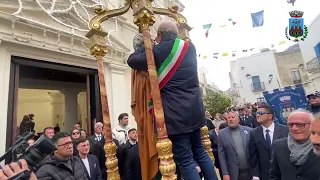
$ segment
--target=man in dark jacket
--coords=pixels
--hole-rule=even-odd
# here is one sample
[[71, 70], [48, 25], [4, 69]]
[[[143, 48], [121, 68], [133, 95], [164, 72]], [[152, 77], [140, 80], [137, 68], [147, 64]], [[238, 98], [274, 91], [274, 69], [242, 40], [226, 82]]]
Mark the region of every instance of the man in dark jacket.
[[274, 118], [274, 113], [271, 107], [266, 104], [262, 104], [258, 106], [257, 117], [257, 122], [261, 125], [253, 130], [250, 135], [250, 151], [251, 161], [253, 169], [253, 180], [269, 180], [269, 175], [270, 163], [272, 151], [272, 145], [275, 140], [284, 138], [288, 137], [289, 132], [288, 127], [280, 124], [276, 124], [273, 122]]
[[141, 170], [140, 159], [138, 144], [138, 143], [134, 145], [133, 145], [127, 149], [127, 156], [126, 161], [124, 165], [124, 169], [123, 176], [120, 178], [123, 180], [142, 180]]
[[65, 179], [72, 180], [88, 180], [88, 179], [82, 166], [81, 161], [78, 157], [73, 156], [73, 146], [71, 138], [69, 134], [61, 132], [62, 133], [58, 132], [51, 140], [56, 144], [57, 148], [53, 155], [48, 155], [42, 162], [39, 168], [36, 173], [38, 180], [67, 180]]
[[78, 152], [77, 157], [81, 159], [81, 163], [89, 180], [102, 180], [102, 174], [100, 169], [99, 162], [96, 156], [91, 154], [89, 154], [90, 148], [90, 144], [86, 137], [81, 137], [75, 141], [75, 147], [77, 148]]
[[[205, 125], [204, 108], [199, 86], [197, 67], [197, 55], [195, 47], [192, 42], [187, 42], [177, 38], [178, 28], [174, 23], [168, 22], [164, 22], [158, 26], [156, 41], [160, 44], [153, 46], [156, 68], [158, 72], [158, 78], [165, 119], [166, 127], [169, 137], [172, 142], [173, 146], [174, 159], [185, 180], [200, 180], [194, 161], [198, 163], [206, 180], [211, 180], [217, 178], [215, 173], [213, 164], [205, 150], [201, 140], [200, 129]], [[128, 65], [135, 70], [146, 71], [148, 70], [146, 54], [144, 47], [140, 47], [128, 59]]]
[[319, 111], [320, 113], [320, 94], [317, 90], [316, 92], [311, 94], [307, 95], [308, 103], [309, 101], [309, 106], [308, 110], [314, 114], [318, 113]]
[[[215, 167], [218, 168], [220, 173], [222, 172], [221, 169], [219, 160], [218, 151], [218, 135], [219, 131], [229, 126], [228, 125], [227, 123], [221, 123], [219, 127], [208, 131], [210, 142], [211, 140], [211, 147], [213, 154], [215, 158]], [[220, 174], [221, 178], [222, 179], [223, 179], [222, 174]]]
[[242, 105], [238, 105], [236, 108], [238, 112], [240, 120], [240, 125], [245, 126], [252, 128], [254, 128], [258, 126], [258, 124], [255, 118], [251, 115], [247, 115], [246, 108], [246, 106]]
[[313, 119], [313, 115], [309, 112], [305, 110], [298, 109], [290, 114], [288, 118], [288, 122], [289, 132], [288, 138], [279, 139], [274, 142], [273, 145], [274, 146], [272, 158], [270, 166], [270, 175], [269, 180], [319, 180], [320, 174], [319, 168], [320, 166], [320, 157], [317, 157], [313, 150], [313, 146], [309, 138], [311, 134], [310, 131], [310, 127], [311, 119]]

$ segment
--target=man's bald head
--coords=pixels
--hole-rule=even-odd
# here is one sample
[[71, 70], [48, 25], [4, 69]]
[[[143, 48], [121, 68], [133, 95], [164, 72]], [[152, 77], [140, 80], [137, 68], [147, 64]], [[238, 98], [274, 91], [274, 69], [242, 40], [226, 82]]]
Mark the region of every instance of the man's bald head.
[[178, 28], [175, 23], [169, 22], [165, 22], [161, 23], [158, 27], [157, 31], [157, 35], [156, 42], [160, 43], [163, 38], [167, 36], [173, 36], [175, 38], [177, 37], [179, 32]]
[[169, 22], [162, 22], [158, 27], [158, 28], [157, 32], [159, 33], [166, 34], [164, 33], [169, 33], [178, 35], [178, 28], [175, 23]]

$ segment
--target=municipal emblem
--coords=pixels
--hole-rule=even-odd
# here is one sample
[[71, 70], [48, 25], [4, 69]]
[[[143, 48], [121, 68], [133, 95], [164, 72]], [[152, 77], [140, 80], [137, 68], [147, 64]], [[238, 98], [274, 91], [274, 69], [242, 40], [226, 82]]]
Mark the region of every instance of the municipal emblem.
[[298, 42], [303, 41], [307, 38], [308, 34], [308, 30], [307, 26], [304, 25], [304, 19], [302, 18], [304, 13], [305, 12], [295, 10], [295, 11], [288, 12], [291, 17], [290, 19], [289, 17], [289, 26], [286, 27], [285, 34], [288, 40], [290, 40], [294, 42]]
[[292, 112], [296, 109], [295, 103], [292, 101], [291, 100], [291, 96], [283, 96], [278, 99], [282, 102], [279, 105], [281, 110], [280, 114], [282, 118], [283, 119], [287, 121], [289, 116], [291, 113]]

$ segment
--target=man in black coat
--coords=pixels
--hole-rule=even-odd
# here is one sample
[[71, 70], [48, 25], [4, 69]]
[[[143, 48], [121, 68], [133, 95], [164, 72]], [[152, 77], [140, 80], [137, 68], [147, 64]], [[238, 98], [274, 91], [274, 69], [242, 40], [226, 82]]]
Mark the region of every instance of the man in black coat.
[[128, 154], [129, 149], [133, 146], [136, 145], [138, 137], [137, 130], [135, 128], [131, 128], [130, 130], [129, 128], [127, 135], [128, 133], [128, 139], [126, 143], [120, 145], [118, 153], [118, 165], [120, 177], [124, 176], [125, 172], [125, 166], [127, 162]]
[[289, 132], [288, 138], [278, 139], [273, 144], [274, 148], [271, 162], [270, 167], [270, 175], [269, 180], [319, 180], [320, 176], [320, 157], [316, 156], [313, 150], [313, 146], [310, 140], [310, 125], [313, 115], [309, 112], [305, 110], [298, 110], [291, 113], [288, 118], [288, 122]]
[[[200, 180], [194, 161], [198, 163], [204, 176], [208, 180], [215, 179], [216, 177], [213, 164], [205, 150], [201, 140], [200, 130], [205, 124], [204, 110], [202, 98], [200, 91], [197, 68], [197, 56], [196, 49], [192, 42], [184, 41], [178, 38], [178, 29], [175, 23], [168, 22], [164, 22], [158, 26], [156, 41], [160, 44], [154, 46], [153, 50], [155, 61], [155, 65], [158, 72], [158, 79], [164, 113], [167, 132], [173, 145], [173, 152], [175, 161], [182, 175], [185, 180]], [[135, 70], [146, 71], [148, 70], [146, 54], [144, 47], [140, 47], [128, 58], [128, 65]]]
[[73, 155], [73, 146], [71, 138], [69, 134], [65, 133], [59, 132], [51, 140], [57, 145], [57, 150], [51, 155], [46, 156], [40, 164], [39, 168], [36, 172], [37, 180], [65, 180], [67, 179], [72, 180], [88, 180], [87, 176], [86, 176], [84, 168], [82, 167], [81, 160], [77, 157]]
[[253, 130], [250, 135], [250, 151], [251, 161], [253, 169], [253, 179], [268, 180], [269, 178], [269, 174], [270, 162], [272, 154], [272, 143], [277, 139], [287, 138], [289, 132], [288, 127], [278, 124], [273, 123], [274, 116], [274, 112], [268, 105], [264, 104], [259, 106], [257, 112], [256, 111], [257, 117], [257, 122], [261, 125]]
[[127, 151], [127, 155], [126, 162], [124, 168], [124, 172], [122, 177], [121, 180], [142, 180], [141, 170], [140, 159], [138, 143], [129, 148]]
[[81, 163], [89, 180], [102, 180], [102, 174], [100, 168], [99, 162], [96, 156], [91, 154], [89, 154], [90, 148], [90, 144], [87, 138], [81, 137], [75, 141], [75, 145], [78, 151], [77, 158], [78, 156], [81, 160]]
[[248, 115], [246, 111], [246, 106], [242, 105], [238, 105], [236, 109], [237, 109], [239, 115], [240, 121], [240, 125], [245, 126], [252, 128], [254, 128], [258, 126], [257, 120], [252, 115]]
[[[101, 122], [97, 122], [95, 125], [94, 130], [95, 128], [95, 134], [91, 136], [88, 138], [90, 143], [90, 153], [94, 155], [98, 158], [100, 167], [102, 174], [103, 179], [105, 179], [107, 178], [105, 162], [106, 160], [104, 149], [105, 139], [103, 133], [102, 134], [103, 129], [103, 125]], [[113, 142], [116, 144], [117, 148], [117, 154], [118, 152], [119, 142], [115, 139], [113, 139]]]

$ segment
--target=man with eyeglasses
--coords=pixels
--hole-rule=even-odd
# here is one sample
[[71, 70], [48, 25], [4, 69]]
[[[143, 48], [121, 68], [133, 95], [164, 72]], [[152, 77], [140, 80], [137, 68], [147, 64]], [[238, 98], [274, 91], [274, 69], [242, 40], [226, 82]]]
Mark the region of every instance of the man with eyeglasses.
[[311, 94], [307, 95], [307, 97], [309, 104], [308, 110], [314, 114], [318, 113], [319, 111], [320, 113], [320, 94], [317, 90], [316, 92]]
[[68, 179], [79, 180], [88, 180], [88, 179], [82, 166], [81, 161], [77, 156], [73, 156], [73, 144], [70, 135], [66, 133], [58, 132], [51, 140], [57, 145], [57, 149], [52, 155], [48, 155], [42, 162], [39, 168], [36, 173], [38, 180], [48, 180], [46, 179], [55, 180], [64, 180]]
[[310, 139], [310, 125], [311, 121], [314, 117], [313, 114], [303, 109], [298, 109], [290, 114], [288, 118], [288, 122], [289, 132], [288, 138], [279, 139], [274, 142], [273, 146], [274, 146], [272, 158], [270, 166], [270, 176], [269, 180], [319, 180], [320, 176], [320, 159], [313, 151], [313, 146]]
[[274, 117], [274, 113], [271, 107], [266, 104], [259, 104], [258, 108], [256, 113], [257, 121], [261, 126], [254, 129], [250, 134], [250, 153], [251, 161], [253, 169], [253, 180], [269, 180], [269, 174], [270, 162], [272, 155], [272, 145], [275, 140], [284, 138], [288, 137], [289, 130], [287, 126], [273, 123]]

